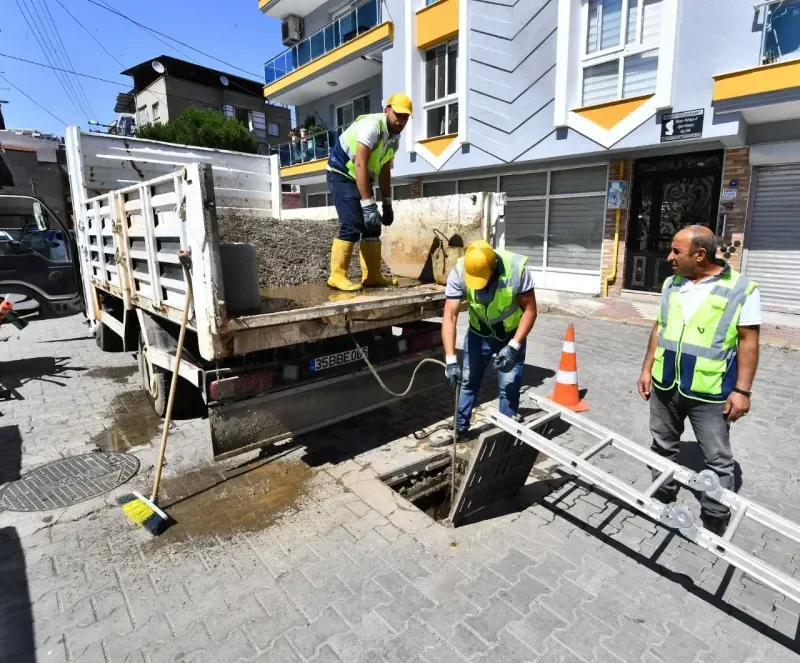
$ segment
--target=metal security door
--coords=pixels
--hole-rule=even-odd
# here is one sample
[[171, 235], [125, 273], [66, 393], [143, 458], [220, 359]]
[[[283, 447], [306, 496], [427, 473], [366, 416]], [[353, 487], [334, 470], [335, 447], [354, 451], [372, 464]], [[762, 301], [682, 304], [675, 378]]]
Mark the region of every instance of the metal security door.
[[671, 266], [667, 260], [674, 234], [688, 225], [703, 225], [716, 230], [718, 203], [721, 180], [722, 152], [715, 152], [680, 156], [672, 158], [646, 159], [637, 161], [635, 166], [625, 276], [625, 287], [637, 290], [659, 292], [665, 279], [672, 274]]
[[788, 166], [760, 167], [756, 173], [755, 192], [744, 258], [743, 270], [751, 278], [758, 282], [763, 304], [769, 307], [800, 314], [800, 194], [800, 164]]

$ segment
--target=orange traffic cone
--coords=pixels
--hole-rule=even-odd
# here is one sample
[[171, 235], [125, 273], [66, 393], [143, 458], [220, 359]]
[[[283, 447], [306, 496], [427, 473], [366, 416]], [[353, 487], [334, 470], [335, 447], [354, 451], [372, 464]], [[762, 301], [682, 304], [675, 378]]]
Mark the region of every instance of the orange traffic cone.
[[552, 401], [575, 412], [584, 412], [589, 410], [589, 404], [580, 398], [578, 384], [577, 361], [574, 326], [570, 323], [566, 331], [554, 392], [548, 397]]

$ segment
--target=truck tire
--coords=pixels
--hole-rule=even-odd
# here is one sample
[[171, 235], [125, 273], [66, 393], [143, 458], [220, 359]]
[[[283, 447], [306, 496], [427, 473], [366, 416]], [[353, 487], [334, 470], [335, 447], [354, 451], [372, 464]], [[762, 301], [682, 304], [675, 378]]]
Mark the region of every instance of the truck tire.
[[[123, 352], [123, 339], [101, 321], [97, 319], [95, 331], [95, 342], [102, 352]], [[103, 312], [109, 314], [118, 320], [122, 320], [122, 304], [121, 300], [108, 296], [103, 293], [99, 294], [100, 300], [100, 306]]]
[[123, 339], [105, 325], [102, 321], [98, 320], [95, 331], [95, 342], [102, 352], [122, 352], [123, 348]]
[[[143, 390], [147, 393], [154, 410], [158, 416], [163, 418], [166, 413], [172, 377], [172, 373], [160, 367], [152, 365], [147, 358], [147, 347], [140, 333], [138, 345], [138, 360], [140, 377]], [[172, 419], [189, 418], [199, 413], [202, 401], [198, 389], [182, 378], [178, 380], [178, 389], [173, 407]]]

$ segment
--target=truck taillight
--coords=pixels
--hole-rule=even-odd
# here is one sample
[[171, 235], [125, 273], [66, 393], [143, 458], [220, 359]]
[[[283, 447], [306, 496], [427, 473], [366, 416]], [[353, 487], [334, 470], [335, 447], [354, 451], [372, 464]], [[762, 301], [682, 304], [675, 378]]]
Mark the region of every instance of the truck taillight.
[[214, 380], [209, 383], [209, 397], [214, 401], [241, 398], [245, 396], [251, 396], [268, 391], [273, 386], [274, 376], [272, 372], [264, 370], [260, 370]]

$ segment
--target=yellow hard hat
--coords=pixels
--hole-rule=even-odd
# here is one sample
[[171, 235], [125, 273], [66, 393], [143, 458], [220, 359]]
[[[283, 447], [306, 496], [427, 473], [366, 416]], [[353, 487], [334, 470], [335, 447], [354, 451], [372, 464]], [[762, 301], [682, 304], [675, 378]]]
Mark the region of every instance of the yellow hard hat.
[[403, 93], [395, 93], [390, 96], [386, 105], [392, 107], [395, 112], [401, 114], [412, 115], [413, 111], [413, 103], [409, 96]]
[[465, 254], [465, 278], [467, 287], [474, 290], [480, 290], [485, 288], [494, 273], [496, 267], [497, 261], [496, 255], [489, 243], [483, 240], [479, 240], [470, 244], [467, 248]]

